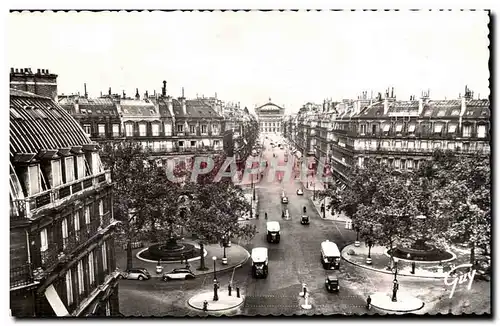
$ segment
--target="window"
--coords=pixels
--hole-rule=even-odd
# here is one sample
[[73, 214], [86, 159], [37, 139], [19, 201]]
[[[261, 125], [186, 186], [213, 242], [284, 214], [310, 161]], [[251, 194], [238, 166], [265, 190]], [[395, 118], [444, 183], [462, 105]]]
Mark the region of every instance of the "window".
[[105, 125], [103, 124], [98, 124], [98, 132], [99, 136], [105, 136]]
[[425, 116], [430, 116], [432, 114], [432, 110], [428, 109], [430, 110], [426, 110], [424, 113]]
[[399, 149], [400, 147], [401, 149], [401, 141], [396, 141], [395, 144], [395, 148]]
[[103, 242], [102, 249], [102, 256], [103, 270], [106, 271], [108, 270], [107, 261], [107, 247], [106, 242]]
[[434, 142], [433, 144], [433, 148], [440, 148], [441, 147], [441, 143], [439, 142]]
[[30, 187], [29, 192], [31, 196], [40, 192], [40, 177], [39, 166], [37, 165], [33, 165], [28, 167], [29, 172], [28, 177], [29, 175], [29, 185]]
[[196, 127], [197, 126], [193, 125], [188, 126], [190, 127], [190, 133], [195, 134], [196, 132]]
[[358, 165], [359, 167], [363, 167], [364, 159], [364, 157], [358, 157]]
[[184, 126], [182, 124], [178, 124], [177, 127], [177, 132], [178, 132], [180, 133], [184, 131], [184, 127], [183, 129]]
[[100, 225], [104, 224], [103, 223], [104, 209], [104, 207], [103, 200], [100, 200], [98, 205], [99, 205], [98, 207], [99, 211]]
[[65, 249], [67, 245], [68, 241], [68, 222], [67, 218], [63, 218], [63, 219], [61, 223], [62, 234], [63, 242], [63, 249]]
[[444, 116], [445, 116], [446, 112], [445, 110], [440, 110], [437, 115], [437, 116], [441, 116], [439, 117]]
[[76, 159], [77, 163], [77, 175], [78, 179], [85, 177], [85, 160], [83, 155], [78, 155]]
[[133, 136], [133, 124], [128, 123], [130, 124], [125, 124], [125, 128], [126, 136], [131, 137], [129, 136]]
[[421, 149], [426, 149], [428, 148], [428, 144], [427, 141], [422, 141], [421, 144]]
[[447, 148], [450, 150], [454, 150], [455, 148], [455, 144], [454, 142], [450, 142], [447, 144]]
[[415, 146], [415, 145], [414, 141], [408, 141], [408, 147], [409, 149], [413, 149]]
[[191, 146], [192, 147], [196, 147], [196, 141], [192, 141], [190, 142]]
[[443, 125], [441, 124], [435, 124], [434, 127], [434, 133], [440, 133], [442, 130]]
[[88, 256], [88, 261], [89, 279], [89, 283], [92, 284], [95, 282], [94, 265], [94, 257], [93, 252], [90, 252]]
[[67, 271], [65, 277], [66, 285], [67, 303], [69, 305], [71, 305], [73, 302], [73, 285], [72, 280], [71, 269]]
[[202, 125], [201, 128], [201, 133], [203, 134], [207, 133], [207, 125]]
[[214, 140], [213, 143], [214, 147], [220, 146], [219, 145], [219, 140]]
[[51, 162], [52, 174], [52, 187], [56, 187], [61, 185], [62, 184], [61, 165], [61, 161], [59, 160], [54, 160]]
[[86, 205], [88, 206], [85, 206], [84, 210], [85, 220], [85, 224], [88, 225], [89, 225], [91, 220], [90, 215], [90, 206]]
[[44, 251], [48, 250], [48, 244], [47, 229], [45, 228], [40, 231], [40, 251], [44, 252]]
[[361, 125], [360, 126], [360, 134], [363, 135], [366, 133], [366, 126], [367, 125], [363, 124]]
[[394, 167], [396, 168], [400, 168], [400, 159], [396, 158], [398, 159], [394, 159]]
[[401, 124], [397, 124], [396, 127], [396, 132], [401, 132], [403, 127], [403, 125]]
[[84, 279], [83, 264], [81, 260], [80, 260], [77, 265], [78, 286], [79, 290], [78, 293], [81, 294], [84, 292]]
[[414, 163], [413, 165], [413, 160], [409, 159], [409, 161], [408, 159], [406, 163], [407, 165], [407, 169], [413, 169]]
[[170, 123], [166, 123], [164, 124], [165, 130], [165, 136], [171, 136], [172, 134], [172, 125]]
[[383, 127], [383, 131], [386, 132], [388, 132], [390, 129], [390, 125], [389, 124], [385, 124]]
[[114, 137], [115, 137], [119, 136], [119, 124], [113, 124], [112, 127], [112, 132]]
[[383, 144], [384, 149], [385, 148], [389, 148], [390, 146], [390, 142], [388, 141], [384, 141]]
[[157, 123], [153, 123], [151, 126], [152, 130], [152, 136], [159, 136], [159, 125]]
[[455, 133], [457, 127], [458, 126], [454, 124], [450, 124], [448, 127], [448, 133]]
[[73, 157], [66, 157], [65, 160], [65, 179], [66, 183], [74, 181], [75, 167], [74, 166]]
[[74, 227], [76, 236], [76, 240], [79, 241], [80, 222], [80, 220], [79, 211], [74, 214]]
[[414, 124], [410, 124], [408, 127], [408, 132], [410, 133], [414, 133], [415, 131], [415, 129], [416, 125]]
[[89, 135], [91, 134], [91, 125], [89, 124], [84, 124], [83, 127], [85, 133]]
[[342, 163], [345, 163], [346, 162], [345, 157], [342, 157], [341, 161], [342, 159]]
[[485, 138], [486, 136], [486, 126], [484, 125], [478, 125], [477, 130], [477, 137], [480, 138]]
[[218, 135], [219, 133], [219, 129], [218, 125], [214, 125], [216, 124], [212, 125], [212, 132], [214, 135]]
[[464, 126], [463, 127], [463, 137], [470, 137], [471, 135], [471, 127], [470, 125], [466, 125]]
[[140, 124], [139, 125], [139, 135], [142, 136], [146, 136], [146, 124], [142, 123]]
[[460, 110], [456, 109], [454, 109], [453, 111], [452, 109], [451, 115], [454, 116], [458, 116], [460, 114]]
[[184, 141], [179, 141], [178, 144], [179, 147], [184, 147]]

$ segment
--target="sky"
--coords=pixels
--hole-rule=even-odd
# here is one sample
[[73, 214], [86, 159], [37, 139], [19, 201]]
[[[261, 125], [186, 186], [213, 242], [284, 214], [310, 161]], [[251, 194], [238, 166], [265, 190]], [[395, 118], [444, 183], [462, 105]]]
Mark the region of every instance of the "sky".
[[286, 113], [294, 113], [306, 102], [320, 103], [326, 98], [338, 100], [357, 97], [363, 91], [376, 94], [392, 86], [398, 99], [409, 99], [410, 95], [420, 96], [422, 90], [430, 89], [430, 97], [436, 99], [457, 98], [466, 85], [482, 98], [489, 96], [488, 16], [486, 12], [454, 11], [348, 12], [263, 12], [160, 12], [10, 13], [7, 22], [7, 61], [10, 67], [18, 68], [47, 69], [58, 75], [58, 94], [83, 93], [86, 82], [89, 96], [96, 97], [112, 88], [113, 93], [126, 92], [127, 96], [134, 96], [136, 87], [142, 96], [146, 90], [160, 92], [163, 80], [167, 80], [167, 92], [174, 97], [179, 97], [183, 86], [186, 98], [217, 95], [221, 100], [236, 102], [251, 109], [269, 101], [286, 107]]

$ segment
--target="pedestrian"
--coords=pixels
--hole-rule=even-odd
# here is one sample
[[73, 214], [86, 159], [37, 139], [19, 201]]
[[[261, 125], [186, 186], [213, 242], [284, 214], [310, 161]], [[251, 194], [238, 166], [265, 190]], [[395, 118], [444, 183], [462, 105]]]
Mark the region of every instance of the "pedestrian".
[[285, 216], [285, 211], [282, 211], [282, 218], [286, 217]]
[[326, 204], [322, 203], [321, 208], [321, 213], [324, 213], [325, 211], [325, 205]]
[[371, 303], [372, 299], [371, 299], [370, 295], [368, 295], [367, 299], [367, 303], [366, 307], [368, 311], [369, 310], [371, 309]]
[[267, 221], [268, 216], [266, 211], [265, 214], [265, 218]]

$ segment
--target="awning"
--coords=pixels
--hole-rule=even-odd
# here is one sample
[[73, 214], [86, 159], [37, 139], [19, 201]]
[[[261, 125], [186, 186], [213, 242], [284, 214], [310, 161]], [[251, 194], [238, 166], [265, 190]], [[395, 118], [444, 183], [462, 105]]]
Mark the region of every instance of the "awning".
[[409, 133], [410, 132], [414, 132], [415, 130], [415, 126], [416, 128], [415, 124], [410, 124], [408, 128]]
[[456, 131], [457, 125], [451, 124], [450, 126], [449, 124], [448, 131], [448, 132], [452, 133]]
[[388, 132], [390, 129], [390, 125], [389, 124], [385, 124], [383, 128], [384, 133], [385, 132]]
[[401, 124], [397, 124], [396, 127], [396, 132], [401, 132], [403, 125]]
[[434, 132], [437, 133], [441, 132], [442, 130], [443, 125], [439, 124], [435, 124], [437, 125], [434, 125]]
[[69, 316], [69, 313], [59, 296], [53, 285], [49, 285], [51, 286], [48, 286], [44, 293], [50, 305], [58, 317], [67, 316]]

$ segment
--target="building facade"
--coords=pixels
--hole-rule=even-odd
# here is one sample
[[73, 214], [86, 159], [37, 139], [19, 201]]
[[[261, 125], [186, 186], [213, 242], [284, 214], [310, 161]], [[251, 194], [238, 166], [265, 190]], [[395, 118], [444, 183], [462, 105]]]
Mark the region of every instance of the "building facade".
[[[47, 92], [47, 88], [33, 89], [42, 95], [21, 91], [18, 73], [10, 79], [15, 81], [10, 91], [10, 299], [11, 314], [16, 317], [74, 316], [110, 316], [119, 314], [118, 295], [118, 273], [115, 266], [114, 231], [118, 223], [113, 219], [112, 202], [112, 184], [109, 171], [104, 170], [100, 161], [97, 144], [91, 141], [82, 128], [54, 99], [56, 92]], [[24, 70], [28, 81], [35, 79], [29, 70]], [[57, 76], [51, 75], [51, 83], [55, 84]]]
[[431, 100], [428, 92], [422, 94], [418, 101], [413, 95], [409, 101], [397, 100], [393, 90], [387, 90], [384, 96], [379, 93], [377, 97], [368, 97], [366, 91], [355, 100], [344, 100], [338, 103], [325, 101], [324, 110], [318, 114], [319, 108], [315, 106], [302, 108], [296, 118], [287, 120], [288, 137], [298, 149], [310, 154], [311, 148], [315, 150], [314, 157], [317, 162], [325, 154], [327, 166], [337, 182], [348, 184], [348, 170], [355, 165], [363, 166], [366, 159], [371, 158], [399, 169], [413, 170], [419, 167], [421, 161], [429, 159], [435, 149], [441, 148], [465, 153], [490, 152], [490, 102], [486, 99], [474, 99], [472, 91], [466, 88], [465, 93], [455, 100]]
[[279, 133], [283, 133], [282, 126], [285, 112], [285, 108], [279, 106], [271, 102], [269, 98], [269, 102], [263, 105], [256, 107], [255, 110], [257, 117], [259, 125], [259, 130], [261, 134]]

